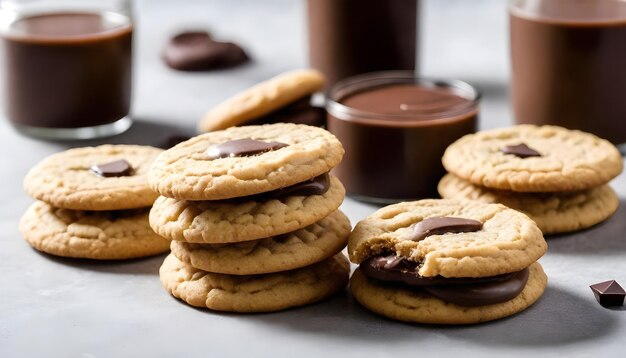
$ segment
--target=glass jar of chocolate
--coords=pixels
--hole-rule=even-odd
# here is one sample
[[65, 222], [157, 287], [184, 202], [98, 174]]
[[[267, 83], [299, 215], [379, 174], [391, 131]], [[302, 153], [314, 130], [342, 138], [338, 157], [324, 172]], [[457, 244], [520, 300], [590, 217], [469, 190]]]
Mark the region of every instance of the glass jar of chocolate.
[[417, 78], [412, 71], [379, 72], [356, 76], [337, 83], [331, 90], [326, 102], [328, 128], [342, 143], [346, 152], [342, 163], [333, 171], [344, 184], [349, 195], [368, 201], [387, 203], [413, 199], [438, 197], [436, 185], [445, 172], [440, 160], [447, 146], [464, 135], [475, 132], [477, 128], [480, 95], [471, 85], [460, 81]]
[[0, 1], [0, 35], [3, 43], [5, 96], [3, 105], [7, 119], [20, 131], [32, 136], [62, 139], [82, 139], [113, 135], [125, 130], [131, 125], [128, 117], [131, 94], [131, 69], [132, 25], [130, 0], [102, 0], [96, 1], [74, 0], [41, 0], [37, 1], [19, 0]]
[[509, 3], [512, 76], [512, 91], [516, 123], [551, 124], [590, 132], [618, 144], [626, 143], [626, 71], [622, 68], [626, 62], [626, 2], [619, 0], [514, 0]]

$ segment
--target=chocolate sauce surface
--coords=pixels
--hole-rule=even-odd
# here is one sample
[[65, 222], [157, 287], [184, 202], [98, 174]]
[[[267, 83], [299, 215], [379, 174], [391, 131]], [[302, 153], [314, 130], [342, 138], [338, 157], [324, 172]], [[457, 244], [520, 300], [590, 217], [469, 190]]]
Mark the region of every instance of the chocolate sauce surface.
[[424, 277], [418, 274], [419, 264], [391, 254], [372, 257], [362, 263], [359, 267], [367, 277], [389, 284], [395, 284], [405, 288], [419, 289], [444, 301], [464, 306], [479, 306], [503, 302], [507, 301], [519, 295], [527, 283], [529, 272], [528, 268], [518, 272], [489, 277], [469, 278]]
[[214, 159], [230, 157], [243, 157], [256, 155], [286, 147], [288, 146], [287, 144], [278, 142], [268, 142], [255, 140], [248, 138], [242, 139], [232, 140], [210, 147], [207, 152], [209, 159]]
[[482, 229], [482, 222], [470, 219], [451, 217], [433, 217], [425, 219], [414, 225], [410, 240], [415, 241], [420, 241], [431, 235], [438, 235], [448, 233], [476, 232]]
[[512, 81], [512, 96], [516, 122], [541, 125], [550, 124], [586, 131], [607, 139], [617, 144], [626, 142], [626, 102], [623, 97], [626, 92], [626, 71], [622, 71], [626, 58], [626, 2], [610, 0], [546, 0], [542, 1], [518, 1], [521, 5], [512, 7], [510, 14]]
[[[403, 115], [400, 120], [414, 121], [422, 119], [428, 120], [427, 116], [439, 114], [443, 112], [454, 111], [454, 109], [469, 104], [469, 100], [459, 96], [446, 89], [434, 88], [430, 88], [408, 84], [398, 84], [396, 85], [386, 86], [370, 89], [366, 91], [358, 92], [341, 99], [341, 103], [351, 108], [368, 112], [383, 114], [398, 115]], [[412, 114], [416, 115], [414, 117], [410, 116]]]
[[5, 52], [6, 94], [7, 114], [10, 120], [18, 124], [36, 127], [61, 128], [85, 127], [112, 123], [127, 115], [129, 111], [131, 86], [131, 59], [132, 27], [126, 17], [118, 14], [107, 16], [96, 13], [52, 13], [21, 18], [11, 23], [2, 38]]

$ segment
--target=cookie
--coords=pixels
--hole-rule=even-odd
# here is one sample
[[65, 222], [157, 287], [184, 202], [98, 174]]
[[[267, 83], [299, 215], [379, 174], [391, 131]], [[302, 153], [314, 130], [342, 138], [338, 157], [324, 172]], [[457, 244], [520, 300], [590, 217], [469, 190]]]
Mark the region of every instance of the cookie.
[[243, 124], [253, 119], [261, 117], [281, 108], [295, 101], [322, 89], [325, 83], [324, 77], [320, 72], [309, 69], [286, 72], [243, 91], [221, 103], [206, 113], [200, 122], [198, 127], [200, 131], [205, 132], [220, 130]]
[[[341, 161], [344, 153], [343, 147], [337, 138], [324, 129], [304, 125], [284, 124], [257, 126], [235, 127], [226, 130], [203, 134], [181, 143], [159, 155], [149, 172], [149, 181], [152, 188], [163, 196], [185, 200], [219, 200], [252, 195], [282, 188], [311, 179], [327, 172]], [[229, 151], [248, 151], [244, 154], [221, 157], [225, 145]], [[250, 143], [257, 149], [252, 152]], [[265, 150], [254, 146], [260, 144]]]
[[468, 307], [446, 302], [421, 291], [401, 288], [374, 283], [363, 274], [360, 269], [356, 270], [350, 281], [350, 288], [357, 301], [370, 310], [378, 314], [397, 320], [429, 324], [471, 324], [484, 322], [501, 318], [515, 314], [527, 308], [537, 301], [544, 291], [547, 284], [547, 278], [540, 264], [534, 263], [529, 268], [529, 274], [528, 281], [519, 295], [512, 299], [504, 302], [487, 305]]
[[346, 191], [337, 177], [331, 176], [330, 187], [327, 192], [322, 195], [300, 196], [292, 196], [276, 199], [261, 201], [243, 199], [235, 201], [189, 201], [160, 197], [156, 201], [150, 213], [150, 223], [153, 229], [160, 235], [171, 240], [213, 244], [237, 242], [262, 239], [283, 234], [297, 230], [312, 224], [334, 212], [341, 205]]
[[342, 212], [337, 211], [327, 217], [302, 229], [286, 234], [258, 240], [249, 241], [233, 244], [195, 244], [176, 241], [172, 241], [171, 246], [172, 253], [181, 261], [196, 268], [211, 272], [238, 275], [248, 275], [269, 273], [290, 270], [310, 265], [328, 258], [338, 253], [346, 246], [351, 227], [349, 220]]
[[319, 301], [342, 289], [347, 284], [349, 272], [349, 263], [342, 253], [311, 266], [295, 270], [262, 275], [241, 276], [212, 273], [196, 269], [180, 261], [173, 254], [167, 257], [160, 269], [160, 279], [166, 290], [176, 297], [195, 307], [204, 307], [218, 311], [247, 312], [271, 312], [308, 304]]
[[444, 167], [451, 173], [476, 185], [496, 189], [524, 192], [552, 192], [585, 190], [607, 183], [622, 171], [622, 159], [616, 147], [609, 142], [591, 134], [555, 126], [518, 125], [513, 127], [485, 131], [464, 136], [448, 147], [442, 159]]
[[94, 211], [78, 211], [55, 208], [44, 202], [38, 201], [33, 204], [22, 217], [19, 225], [20, 231], [24, 238], [31, 246], [40, 251], [57, 256], [103, 260], [136, 258], [149, 256], [167, 252], [169, 248], [169, 242], [155, 234], [151, 229], [148, 223], [148, 208], [106, 212]]
[[111, 210], [130, 209], [151, 206], [158, 195], [150, 189], [147, 179], [147, 173], [152, 162], [163, 150], [147, 146], [129, 145], [103, 145], [96, 147], [87, 147], [72, 149], [47, 157], [29, 171], [24, 180], [24, 189], [33, 198], [50, 203], [54, 207], [77, 210]]
[[606, 184], [586, 191], [551, 193], [519, 193], [508, 191], [490, 189], [474, 185], [451, 174], [447, 174], [440, 182], [438, 188], [439, 192], [443, 198], [463, 200], [474, 200], [486, 203], [501, 203], [512, 209], [523, 212], [535, 221], [544, 234], [551, 234], [569, 232], [584, 229], [590, 227], [606, 220], [617, 210], [619, 203], [618, 195]]
[[[359, 264], [370, 257], [386, 253], [394, 253], [401, 257], [419, 263], [419, 274], [424, 277], [480, 277], [493, 276], [526, 269], [546, 252], [547, 246], [542, 234], [537, 226], [528, 216], [499, 204], [488, 204], [476, 202], [463, 202], [452, 200], [428, 199], [419, 201], [399, 203], [382, 208], [358, 223], [349, 238], [348, 251], [352, 262]], [[415, 234], [420, 222], [439, 217], [454, 217], [478, 221], [482, 226], [479, 231], [469, 232], [436, 234], [416, 239]]]

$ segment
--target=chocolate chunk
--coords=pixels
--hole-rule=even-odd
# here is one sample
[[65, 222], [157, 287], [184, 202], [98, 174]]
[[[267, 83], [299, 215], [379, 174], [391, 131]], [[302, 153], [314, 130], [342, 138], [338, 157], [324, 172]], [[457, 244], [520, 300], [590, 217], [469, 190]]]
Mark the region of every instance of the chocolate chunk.
[[185, 71], [202, 71], [223, 68], [232, 67], [245, 62], [249, 59], [244, 50], [236, 44], [228, 42], [220, 42], [213, 40], [207, 32], [199, 31], [194, 32], [187, 32], [176, 35], [170, 40], [163, 53], [163, 59], [168, 66], [174, 69]]
[[283, 188], [250, 196], [239, 198], [239, 201], [265, 201], [273, 199], [280, 199], [291, 196], [301, 196], [322, 195], [326, 193], [330, 187], [330, 175], [326, 173], [312, 179]]
[[422, 240], [431, 235], [438, 235], [448, 233], [475, 232], [482, 229], [482, 223], [478, 221], [469, 219], [453, 217], [434, 217], [425, 219], [415, 225], [410, 240], [417, 241]]
[[500, 150], [505, 154], [511, 154], [521, 158], [533, 157], [542, 156], [539, 152], [529, 147], [525, 143], [521, 143], [517, 145], [504, 146]]
[[612, 306], [622, 306], [626, 297], [626, 293], [622, 287], [614, 280], [607, 281], [591, 285], [590, 287], [593, 292], [595, 296], [597, 301], [603, 306], [607, 307]]
[[207, 153], [210, 159], [214, 159], [230, 157], [240, 157], [251, 156], [282, 148], [288, 146], [287, 144], [278, 142], [267, 142], [255, 140], [248, 138], [244, 139], [238, 139], [229, 141], [210, 147]]
[[528, 268], [517, 272], [487, 277], [467, 278], [424, 277], [418, 274], [419, 264], [394, 255], [382, 255], [365, 260], [359, 267], [365, 276], [377, 280], [385, 284], [399, 285], [405, 289], [412, 289], [421, 290], [444, 301], [464, 306], [479, 306], [498, 303], [507, 301], [519, 295], [527, 283], [529, 272]]
[[124, 159], [119, 160], [103, 164], [94, 165], [90, 168], [92, 172], [103, 177], [112, 177], [129, 176], [132, 174], [133, 170], [132, 166]]

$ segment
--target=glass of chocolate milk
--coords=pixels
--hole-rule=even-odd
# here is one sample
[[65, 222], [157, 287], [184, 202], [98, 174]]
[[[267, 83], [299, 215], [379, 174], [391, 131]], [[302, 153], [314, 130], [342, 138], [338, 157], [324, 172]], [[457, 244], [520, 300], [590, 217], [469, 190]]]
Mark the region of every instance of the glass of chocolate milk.
[[6, 117], [19, 131], [31, 136], [58, 139], [84, 139], [108, 136], [120, 133], [128, 129], [131, 123], [128, 117], [131, 94], [131, 65], [132, 25], [130, 0], [40, 0], [36, 1], [20, 0], [6, 1], [0, 0], [0, 34], [2, 39], [4, 96], [3, 108]]
[[551, 124], [587, 131], [609, 140], [618, 145], [626, 142], [626, 43], [626, 1], [614, 0], [516, 0], [510, 2], [510, 22], [512, 73], [512, 91], [516, 123]]

